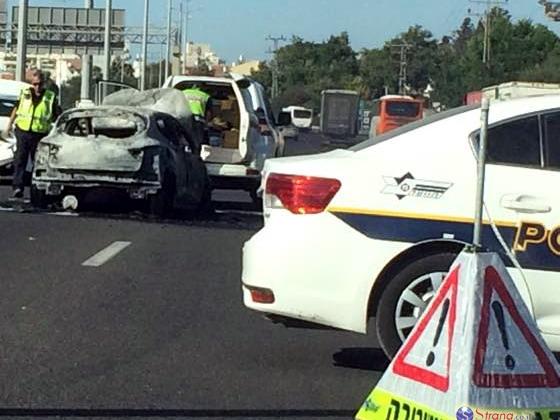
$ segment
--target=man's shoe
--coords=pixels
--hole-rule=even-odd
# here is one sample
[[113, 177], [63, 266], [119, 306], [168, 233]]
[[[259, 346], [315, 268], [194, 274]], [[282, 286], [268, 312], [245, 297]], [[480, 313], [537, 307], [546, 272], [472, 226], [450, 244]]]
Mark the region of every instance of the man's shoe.
[[23, 191], [21, 188], [16, 188], [13, 193], [13, 198], [21, 199], [24, 196]]

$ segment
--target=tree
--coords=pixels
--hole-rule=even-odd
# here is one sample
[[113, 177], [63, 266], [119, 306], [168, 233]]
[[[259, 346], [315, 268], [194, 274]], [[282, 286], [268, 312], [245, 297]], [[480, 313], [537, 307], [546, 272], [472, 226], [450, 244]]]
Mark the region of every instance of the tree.
[[[410, 86], [413, 92], [418, 93], [423, 92], [431, 80], [436, 69], [438, 43], [433, 37], [432, 33], [418, 25], [408, 28], [408, 31], [386, 44], [385, 48], [392, 48], [392, 45], [405, 44], [409, 46], [407, 54], [407, 82]], [[395, 60], [394, 68], [398, 75], [400, 60]]]
[[395, 72], [395, 68], [392, 62], [391, 52], [388, 48], [379, 49], [363, 50], [360, 56], [359, 70], [361, 85], [359, 90], [366, 99], [369, 99], [382, 96], [387, 88], [387, 90], [395, 91], [398, 83], [398, 73]]
[[134, 69], [130, 63], [126, 62], [123, 63], [122, 57], [118, 57], [113, 60], [111, 67], [111, 74], [110, 80], [115, 81], [122, 81], [127, 84], [136, 87], [138, 86], [138, 79], [134, 75]]
[[[332, 88], [346, 88], [358, 91], [364, 99], [379, 97], [387, 90], [391, 93], [397, 92], [400, 66], [400, 50], [397, 45], [407, 44], [407, 83], [411, 93], [422, 94], [428, 85], [434, 88], [431, 99], [448, 106], [460, 105], [464, 95], [468, 92], [492, 85], [516, 80], [560, 82], [557, 70], [560, 65], [560, 41], [557, 35], [544, 26], [525, 19], [513, 22], [508, 12], [500, 8], [494, 8], [490, 13], [491, 30], [489, 63], [482, 62], [485, 29], [483, 20], [476, 22], [466, 17], [458, 29], [438, 40], [430, 31], [418, 25], [410, 27], [407, 31], [388, 41], [380, 48], [363, 49], [358, 55], [352, 50], [347, 32], [332, 36], [326, 41], [319, 43], [306, 41], [295, 36], [291, 43], [278, 50], [276, 58], [280, 71], [280, 89], [282, 93], [275, 102], [279, 106], [296, 104], [319, 107], [321, 90]], [[272, 82], [272, 70], [270, 64], [264, 63], [254, 77], [269, 89]]]
[[79, 100], [81, 96], [81, 76], [78, 75], [70, 79], [64, 83], [60, 87], [60, 92], [61, 106], [64, 110], [74, 107]]
[[[351, 87], [359, 73], [359, 67], [356, 54], [351, 47], [348, 34], [344, 32], [339, 35], [331, 36], [327, 41], [319, 43], [305, 41], [297, 36], [293, 38], [291, 44], [284, 46], [277, 51], [275, 57], [279, 70], [279, 86], [281, 94], [275, 102], [278, 107], [290, 105], [303, 105], [318, 108], [320, 104], [320, 92], [325, 89], [338, 88], [343, 89]], [[272, 83], [272, 69], [270, 64], [264, 64], [253, 76], [258, 80], [264, 82], [265, 86], [270, 87]]]

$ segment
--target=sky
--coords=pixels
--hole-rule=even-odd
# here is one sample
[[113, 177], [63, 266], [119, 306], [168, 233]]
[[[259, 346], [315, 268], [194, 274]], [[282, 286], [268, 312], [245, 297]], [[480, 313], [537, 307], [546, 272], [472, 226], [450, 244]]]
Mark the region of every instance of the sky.
[[[229, 63], [235, 60], [241, 55], [246, 59], [266, 59], [271, 43], [265, 39], [267, 35], [292, 37], [296, 35], [310, 41], [324, 41], [331, 35], [347, 31], [354, 49], [379, 47], [387, 40], [408, 29], [410, 25], [420, 24], [438, 37], [448, 34], [459, 26], [471, 7], [476, 12], [478, 5], [467, 0], [189, 0], [191, 15], [188, 28], [188, 39], [194, 42], [209, 43], [217, 54]], [[546, 20], [538, 0], [509, 0], [505, 5], [515, 19], [528, 18], [535, 22], [543, 23], [560, 35], [560, 23]], [[113, 7], [126, 9], [126, 24], [130, 26], [142, 26], [144, 0], [113, 0]], [[168, 0], [150, 0], [150, 26], [157, 27], [166, 27]], [[29, 0], [29, 6], [52, 6], [83, 7], [85, 0]], [[151, 46], [149, 55], [153, 58], [159, 57], [161, 48], [157, 46]], [[173, 14], [174, 20], [178, 22], [180, 0], [172, 0], [176, 9]], [[105, 7], [105, 0], [94, 0], [95, 7]], [[9, 6], [17, 4], [17, 0], [8, 0]]]

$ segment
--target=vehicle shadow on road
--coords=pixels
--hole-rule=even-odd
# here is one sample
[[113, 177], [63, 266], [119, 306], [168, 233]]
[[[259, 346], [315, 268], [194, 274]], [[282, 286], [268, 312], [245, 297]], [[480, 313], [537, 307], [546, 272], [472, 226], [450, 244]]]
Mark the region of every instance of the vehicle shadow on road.
[[225, 202], [217, 203], [212, 210], [201, 214], [190, 212], [175, 212], [164, 218], [152, 216], [146, 213], [124, 205], [116, 205], [112, 204], [88, 206], [76, 212], [65, 211], [59, 207], [51, 207], [47, 209], [36, 209], [27, 201], [0, 201], [0, 210], [21, 213], [41, 215], [47, 214], [76, 216], [88, 218], [126, 220], [145, 223], [149, 223], [190, 226], [210, 228], [237, 229], [256, 231], [260, 229], [263, 223], [262, 214], [252, 203], [231, 203]]
[[[389, 366], [390, 362], [382, 350], [378, 348], [360, 347], [352, 347], [350, 348], [343, 348], [333, 355], [333, 362], [334, 366], [348, 368], [380, 372], [384, 372]], [[555, 352], [554, 355], [557, 361], [560, 363], [560, 352]]]
[[349, 348], [343, 348], [333, 355], [333, 362], [334, 366], [348, 368], [380, 372], [384, 372], [388, 367], [390, 362], [389, 361], [382, 350], [378, 348], [368, 347], [353, 347]]

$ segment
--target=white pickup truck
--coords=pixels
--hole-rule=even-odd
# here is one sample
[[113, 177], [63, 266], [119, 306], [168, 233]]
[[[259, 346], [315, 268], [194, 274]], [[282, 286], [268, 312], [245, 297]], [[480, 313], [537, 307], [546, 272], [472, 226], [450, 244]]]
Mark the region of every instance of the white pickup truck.
[[255, 80], [234, 74], [221, 77], [199, 76], [172, 76], [164, 82], [164, 86], [184, 90], [196, 84], [211, 96], [213, 126], [217, 125], [216, 121], [225, 128], [219, 132], [209, 133], [209, 144], [202, 145], [201, 156], [205, 163], [214, 188], [237, 189], [247, 190], [255, 201], [259, 200], [257, 192], [261, 182], [261, 171], [266, 159], [283, 155], [284, 141], [275, 124], [268, 100], [264, 93], [264, 89]]

